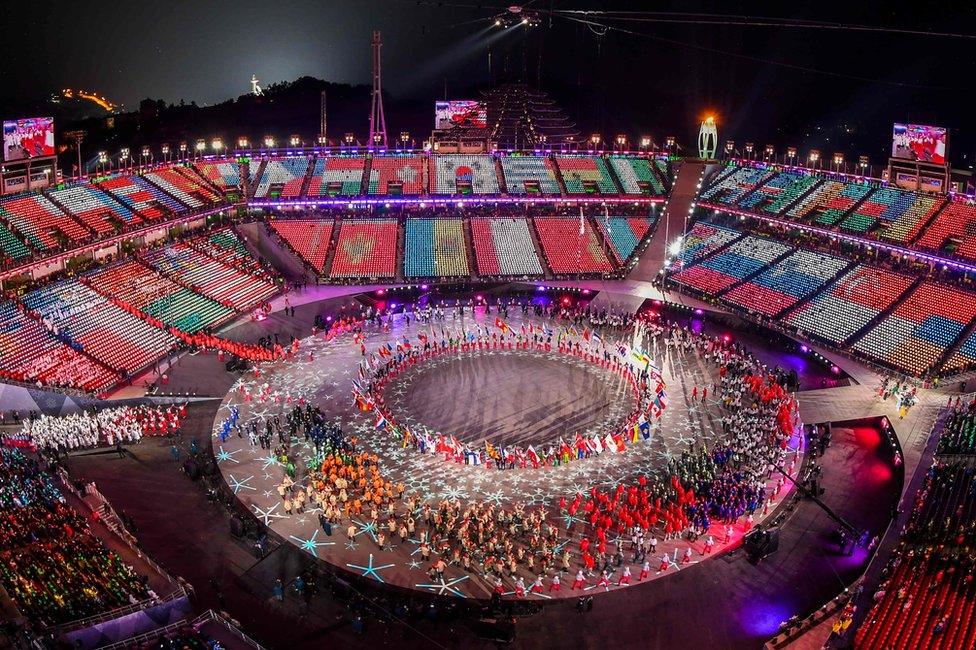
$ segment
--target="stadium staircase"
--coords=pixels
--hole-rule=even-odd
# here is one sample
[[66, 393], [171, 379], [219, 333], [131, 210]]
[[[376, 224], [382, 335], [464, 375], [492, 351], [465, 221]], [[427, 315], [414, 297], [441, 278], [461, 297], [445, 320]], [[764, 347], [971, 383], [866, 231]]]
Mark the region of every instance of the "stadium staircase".
[[776, 215], [768, 215], [775, 218], [781, 218], [786, 215], [798, 204], [805, 199], [822, 184], [822, 179], [812, 185], [803, 192], [793, 199], [794, 200], [782, 207]]
[[318, 156], [311, 156], [309, 160], [299, 193], [299, 197], [307, 197], [311, 182], [315, 169]]
[[912, 283], [884, 310], [879, 313], [861, 328], [856, 331], [849, 337], [841, 342], [841, 346], [846, 348], [856, 342], [879, 323], [885, 321], [889, 316], [907, 297], [911, 295], [919, 285], [923, 282], [924, 278], [920, 277], [915, 277]]
[[397, 233], [396, 252], [395, 275], [394, 277], [396, 282], [400, 283], [404, 282], [404, 263], [406, 243], [406, 225], [405, 223], [406, 217], [402, 216], [397, 219]]
[[474, 249], [474, 239], [472, 231], [471, 219], [468, 215], [462, 218], [462, 231], [464, 239], [465, 253], [469, 268], [472, 276], [476, 275], [479, 271], [477, 263], [476, 256]]
[[323, 263], [323, 275], [328, 275], [331, 271], [332, 266], [338, 245], [340, 226], [339, 220], [336, 220], [331, 232], [326, 256]]
[[546, 279], [552, 279], [554, 274], [549, 264], [549, 260], [546, 256], [537, 231], [534, 217], [526, 217], [530, 222], [529, 232], [535, 249], [536, 254], [540, 262]]
[[373, 158], [372, 156], [367, 156], [364, 160], [363, 176], [361, 181], [361, 185], [359, 193], [360, 196], [367, 196], [369, 193], [369, 184]]
[[560, 168], [557, 161], [554, 156], [549, 156], [548, 158], [553, 167], [560, 190], [561, 196], [568, 196], [569, 194]]
[[507, 183], [499, 157], [494, 159], [495, 172], [498, 182], [499, 189], [502, 194], [508, 194], [508, 190]]
[[698, 184], [707, 166], [702, 162], [684, 161], [677, 170], [672, 192], [666, 202], [657, 226], [647, 246], [627, 279], [648, 282], [652, 281], [663, 267], [668, 255], [668, 247], [671, 241], [684, 234], [686, 221], [689, 217], [692, 205], [698, 194]]
[[619, 195], [627, 195], [624, 189], [624, 185], [620, 179], [616, 170], [613, 164], [611, 164], [607, 161], [606, 169], [607, 173], [614, 184]]
[[[183, 206], [184, 210], [190, 208], [184, 202], [144, 175], [139, 174], [141, 179], [146, 183], [157, 189], [162, 194], [171, 198], [178, 206]], [[170, 211], [173, 216], [180, 213], [173, 213]], [[202, 201], [202, 197], [198, 197]]]
[[[255, 173], [254, 178], [249, 181], [248, 194], [247, 196], [248, 200], [252, 200], [259, 184], [265, 172], [268, 163], [267, 159], [261, 160], [258, 168]], [[243, 164], [242, 168], [243, 174], [242, 178], [247, 178], [250, 173], [249, 167]]]
[[304, 262], [290, 246], [278, 242], [277, 237], [263, 221], [238, 224], [235, 228], [240, 231], [246, 248], [255, 258], [268, 260], [287, 280], [294, 282], [300, 282], [305, 272]]
[[190, 166], [177, 165], [173, 168], [175, 172], [213, 192], [220, 197], [224, 197], [225, 193], [223, 189], [218, 187], [209, 179], [202, 174], [197, 172], [196, 169]]

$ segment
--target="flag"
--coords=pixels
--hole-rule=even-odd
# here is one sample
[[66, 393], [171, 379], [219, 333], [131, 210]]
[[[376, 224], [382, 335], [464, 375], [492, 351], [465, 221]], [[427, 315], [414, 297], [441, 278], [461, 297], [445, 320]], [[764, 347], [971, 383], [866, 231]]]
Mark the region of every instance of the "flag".
[[592, 447], [597, 454], [602, 453], [603, 449], [603, 445], [599, 436], [594, 435], [592, 443]]
[[511, 331], [509, 327], [500, 317], [496, 317], [495, 322], [495, 327], [502, 331], [503, 333], [507, 333]]
[[650, 364], [650, 358], [646, 354], [639, 350], [633, 349], [632, 354], [633, 358], [638, 362], [644, 364]]
[[583, 334], [582, 332], [582, 337], [584, 341], [589, 342], [591, 334], [588, 328], [584, 327]]
[[389, 424], [388, 422], [382, 413], [378, 413], [378, 418], [375, 424], [374, 428], [377, 430], [381, 430], [387, 427]]
[[651, 429], [650, 424], [647, 420], [643, 414], [641, 414], [638, 419], [637, 428], [641, 434], [644, 440], [650, 439], [651, 433]]
[[658, 392], [656, 397], [655, 402], [661, 410], [667, 409], [668, 400], [668, 396], [666, 390], [662, 387]]
[[542, 326], [542, 330], [543, 334], [547, 337], [552, 337], [553, 333], [553, 331], [548, 325], [544, 324]]
[[632, 443], [637, 443], [640, 438], [640, 428], [638, 424], [634, 424], [631, 440]]
[[592, 333], [592, 338], [596, 341], [602, 345], [603, 344], [603, 340], [599, 333], [594, 330]]
[[538, 455], [531, 444], [526, 451], [526, 455], [528, 459], [532, 462], [534, 467], [536, 467], [539, 465], [540, 459]]
[[616, 451], [618, 450], [616, 442], [613, 437], [609, 432], [603, 440], [603, 445], [606, 449]]

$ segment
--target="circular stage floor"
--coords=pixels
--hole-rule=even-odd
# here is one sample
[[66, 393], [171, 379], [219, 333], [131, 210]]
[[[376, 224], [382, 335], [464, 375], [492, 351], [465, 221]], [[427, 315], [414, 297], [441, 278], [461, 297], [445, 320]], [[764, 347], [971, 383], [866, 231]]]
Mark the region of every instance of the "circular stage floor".
[[[327, 341], [322, 334], [304, 339], [297, 359], [262, 366], [260, 377], [243, 376], [225, 397], [214, 424], [214, 448], [220, 470], [235, 495], [274, 532], [314, 556], [347, 571], [403, 587], [456, 596], [488, 598], [493, 585], [483, 577], [449, 566], [444, 583], [432, 584], [419, 558], [419, 541], [379, 550], [373, 526], [365, 518], [353, 520], [358, 529], [354, 541], [345, 539], [346, 522], [328, 538], [319, 526], [316, 511], [286, 515], [277, 489], [285, 470], [268, 451], [251, 445], [246, 436], [219, 441], [220, 422], [237, 406], [241, 423], [285, 413], [293, 407], [287, 402], [302, 398], [320, 407], [327, 417], [358, 437], [359, 447], [377, 455], [385, 476], [433, 505], [445, 499], [548, 507], [556, 518], [560, 498], [635, 481], [640, 476], [665, 477], [668, 461], [702, 441], [711, 447], [721, 439], [720, 412], [712, 391], [719, 369], [692, 352], [647, 348], [666, 380], [670, 402], [650, 440], [628, 444], [624, 453], [608, 453], [558, 466], [501, 471], [446, 462], [442, 455], [421, 454], [374, 426], [375, 415], [357, 411], [351, 393], [362, 353], [349, 334]], [[554, 353], [509, 350], [443, 356], [420, 364], [400, 375], [386, 387], [389, 406], [401, 423], [457, 435], [469, 444], [488, 437], [522, 443], [555, 440], [561, 435], [604, 432], [618, 418], [626, 420], [633, 407], [633, 396], [618, 375], [586, 361]], [[366, 349], [415, 336], [429, 327], [412, 320], [408, 326], [400, 315], [389, 333], [367, 327]], [[297, 438], [292, 444], [299, 478], [314, 461], [311, 445]], [[490, 328], [496, 315], [479, 314], [454, 321], [449, 316], [444, 324], [448, 329], [473, 328], [472, 319]], [[543, 320], [512, 313], [507, 322], [516, 332], [522, 323], [540, 325]], [[707, 404], [691, 400], [693, 386], [710, 387]], [[681, 553], [687, 542], [662, 542], [658, 549]], [[713, 524], [717, 552], [723, 546], [724, 526]], [[579, 562], [577, 544], [567, 542], [575, 567]], [[738, 542], [745, 531], [737, 524], [731, 544]], [[596, 579], [590, 579], [589, 593], [594, 593]], [[562, 597], [575, 595], [563, 588]], [[245, 391], [255, 397], [245, 402]], [[701, 559], [696, 551], [693, 565]]]

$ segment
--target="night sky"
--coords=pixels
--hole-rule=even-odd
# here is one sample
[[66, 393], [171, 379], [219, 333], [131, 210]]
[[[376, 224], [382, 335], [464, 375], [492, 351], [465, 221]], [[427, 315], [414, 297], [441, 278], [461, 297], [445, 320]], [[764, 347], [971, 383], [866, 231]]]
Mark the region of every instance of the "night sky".
[[[209, 104], [246, 93], [252, 72], [266, 85], [307, 75], [338, 82], [369, 83], [369, 39], [372, 28], [384, 32], [384, 89], [397, 101], [431, 104], [445, 94], [464, 99], [494, 81], [525, 79], [551, 92], [585, 132], [674, 135], [691, 144], [699, 117], [708, 110], [720, 115], [720, 137], [777, 144], [870, 154], [877, 161], [885, 154], [893, 121], [913, 121], [950, 127], [951, 156], [957, 165], [969, 166], [976, 141], [970, 85], [976, 71], [976, 39], [769, 27], [711, 26], [630, 21], [612, 23], [635, 34], [610, 31], [599, 37], [588, 27], [556, 15], [550, 22], [544, 11], [588, 8], [691, 11], [795, 18], [976, 35], [976, 4], [942, 2], [937, 9], [918, 2], [855, 3], [851, 2], [741, 3], [719, 2], [628, 3], [540, 0], [529, 5], [543, 14], [543, 24], [535, 29], [490, 30], [491, 17], [503, 10], [488, 3], [375, 0], [230, 1], [90, 3], [53, 0], [40, 7], [0, 0], [3, 19], [0, 112], [4, 118], [17, 117], [14, 111], [36, 108], [54, 90], [69, 86], [95, 90], [134, 109], [144, 97]], [[387, 113], [391, 131], [419, 125], [398, 125], [396, 113]]]

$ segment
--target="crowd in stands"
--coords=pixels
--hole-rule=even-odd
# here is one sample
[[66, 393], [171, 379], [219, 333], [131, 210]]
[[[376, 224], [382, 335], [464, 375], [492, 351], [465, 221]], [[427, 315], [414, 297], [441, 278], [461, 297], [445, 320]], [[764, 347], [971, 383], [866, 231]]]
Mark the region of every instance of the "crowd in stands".
[[58, 486], [58, 480], [37, 461], [19, 449], [0, 445], [0, 584], [22, 614], [36, 624], [46, 626], [66, 623], [141, 601], [155, 596], [144, 577], [137, 575], [115, 552], [108, 549], [92, 531], [87, 520], [68, 505]]
[[968, 395], [965, 401], [957, 398], [947, 414], [939, 439], [935, 460], [927, 473], [897, 547], [883, 574], [883, 580], [874, 594], [866, 618], [856, 633], [855, 645], [860, 648], [936, 648], [959, 649], [971, 648], [976, 642], [976, 626], [973, 619], [976, 609], [976, 568], [971, 550], [976, 537], [976, 472], [971, 463], [958, 460], [958, 454], [973, 454], [972, 425], [976, 404]]

